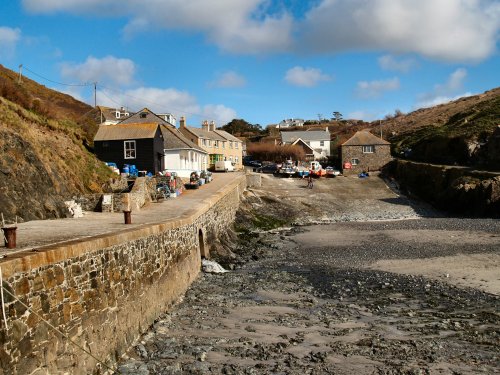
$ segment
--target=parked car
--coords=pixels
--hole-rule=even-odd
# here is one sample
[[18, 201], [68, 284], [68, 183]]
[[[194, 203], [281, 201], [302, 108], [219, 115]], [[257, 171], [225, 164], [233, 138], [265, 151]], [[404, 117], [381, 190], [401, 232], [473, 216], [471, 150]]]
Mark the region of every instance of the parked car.
[[258, 168], [255, 168], [254, 171], [260, 173], [269, 173], [273, 174], [278, 172], [278, 166], [275, 164], [267, 164], [269, 165], [265, 165]]
[[258, 168], [262, 166], [262, 162], [261, 161], [253, 160], [249, 162], [248, 165], [254, 167], [254, 168]]
[[342, 173], [338, 170], [337, 170], [330, 166], [329, 166], [325, 168], [326, 172], [326, 175], [329, 177], [335, 177], [340, 175]]
[[243, 165], [246, 166], [253, 166], [252, 164], [255, 160], [254, 161], [253, 156], [249, 155], [243, 157]]

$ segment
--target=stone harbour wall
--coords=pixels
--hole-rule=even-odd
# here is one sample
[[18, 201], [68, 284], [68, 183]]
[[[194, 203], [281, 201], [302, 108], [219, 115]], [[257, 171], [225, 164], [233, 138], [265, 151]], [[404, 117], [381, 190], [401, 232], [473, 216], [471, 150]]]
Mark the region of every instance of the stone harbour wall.
[[470, 168], [429, 164], [404, 160], [396, 160], [387, 166], [385, 172], [395, 178], [404, 192], [424, 200], [439, 208], [452, 213], [467, 216], [490, 217], [500, 217], [500, 172], [480, 171]]
[[[104, 374], [108, 369], [100, 361], [111, 367], [145, 330], [182, 295], [200, 271], [201, 256], [209, 256], [210, 241], [233, 224], [241, 195], [247, 185], [243, 175], [214, 196], [202, 207], [197, 207], [178, 219], [162, 223], [149, 225], [63, 244], [39, 248], [37, 252], [15, 254], [0, 262], [4, 284], [21, 302], [4, 293], [8, 330], [3, 321], [0, 331], [0, 374], [52, 374]], [[42, 318], [62, 332], [64, 336], [49, 327]], [[85, 348], [92, 356], [79, 349], [75, 344]]]

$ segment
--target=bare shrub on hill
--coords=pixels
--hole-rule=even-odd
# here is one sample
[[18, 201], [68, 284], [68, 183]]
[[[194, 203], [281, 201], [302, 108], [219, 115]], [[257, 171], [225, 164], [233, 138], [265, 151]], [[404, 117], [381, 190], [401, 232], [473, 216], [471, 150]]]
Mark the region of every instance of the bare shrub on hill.
[[287, 145], [277, 145], [265, 143], [252, 143], [247, 146], [247, 153], [255, 158], [259, 160], [272, 161], [278, 162], [288, 160], [305, 160], [305, 153], [303, 149], [299, 146]]

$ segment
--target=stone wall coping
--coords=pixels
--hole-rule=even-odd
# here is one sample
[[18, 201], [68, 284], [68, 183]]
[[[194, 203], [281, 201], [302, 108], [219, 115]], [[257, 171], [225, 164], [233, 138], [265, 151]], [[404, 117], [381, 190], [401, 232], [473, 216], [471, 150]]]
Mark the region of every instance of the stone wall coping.
[[460, 166], [444, 165], [436, 164], [421, 162], [405, 159], [395, 158], [398, 162], [417, 165], [424, 165], [445, 170], [459, 170], [465, 172], [464, 174], [471, 176], [482, 176], [492, 178], [500, 176], [500, 171], [479, 170], [472, 167], [464, 166]]
[[103, 234], [80, 239], [67, 241], [62, 243], [41, 246], [36, 249], [17, 252], [8, 255], [6, 258], [0, 259], [0, 266], [2, 269], [3, 278], [8, 278], [20, 272], [25, 272], [37, 268], [53, 264], [106, 248], [164, 232], [177, 228], [192, 224], [196, 221], [196, 219], [208, 211], [213, 206], [240, 185], [245, 182], [245, 175], [241, 175], [217, 191], [211, 196], [175, 219], [168, 219], [162, 222], [143, 224], [133, 228], [120, 230], [116, 232]]

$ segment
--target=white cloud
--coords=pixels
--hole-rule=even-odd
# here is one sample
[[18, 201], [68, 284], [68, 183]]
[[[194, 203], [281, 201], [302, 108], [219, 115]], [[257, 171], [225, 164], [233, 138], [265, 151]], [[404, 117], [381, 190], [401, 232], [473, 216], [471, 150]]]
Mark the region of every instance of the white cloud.
[[215, 81], [209, 85], [213, 87], [228, 88], [233, 88], [244, 87], [246, 84], [246, 78], [241, 75], [233, 71], [228, 71], [219, 75]]
[[386, 55], [379, 57], [378, 62], [380, 67], [385, 70], [398, 71], [403, 73], [407, 73], [414, 68], [418, 66], [418, 64], [416, 60], [412, 58], [401, 59], [397, 59], [391, 55]]
[[323, 0], [307, 14], [302, 30], [305, 30], [303, 43], [317, 52], [333, 52], [345, 50], [383, 50], [399, 53], [417, 53], [427, 57], [450, 61], [479, 61], [495, 53], [500, 27], [500, 5], [497, 1], [479, 0], [415, 0]]
[[157, 113], [167, 112], [175, 114], [178, 118], [185, 115], [188, 119], [195, 117], [200, 123], [204, 119], [214, 120], [220, 124], [224, 124], [236, 117], [236, 111], [223, 105], [200, 105], [195, 97], [187, 92], [171, 88], [164, 89], [151, 87], [140, 87], [123, 91], [113, 90], [101, 90], [97, 92], [98, 104], [113, 107], [123, 106], [132, 110], [137, 110], [146, 107]]
[[435, 92], [439, 95], [445, 95], [455, 93], [463, 88], [463, 82], [467, 75], [467, 70], [463, 68], [459, 68], [452, 73], [445, 84], [439, 84], [435, 86]]
[[274, 53], [292, 50], [324, 52], [328, 53], [349, 50], [382, 50], [394, 53], [417, 53], [427, 57], [449, 61], [480, 61], [495, 53], [500, 27], [500, 2], [493, 0], [328, 0], [317, 0], [308, 2], [310, 9], [301, 20], [293, 18], [292, 11], [293, 6], [280, 1], [278, 6], [271, 0], [150, 0], [146, 2], [134, 0], [23, 0], [25, 9], [34, 13], [46, 13], [67, 12], [79, 15], [84, 14], [112, 17], [122, 17], [129, 20], [123, 31], [126, 37], [153, 28], [162, 28], [204, 33], [207, 39], [227, 51], [237, 53]]
[[314, 87], [322, 81], [327, 81], [332, 80], [330, 76], [322, 73], [321, 69], [311, 68], [305, 68], [298, 66], [290, 69], [286, 72], [285, 81], [292, 85], [296, 86], [305, 87]]
[[61, 66], [61, 76], [68, 79], [75, 79], [83, 83], [86, 82], [99, 82], [103, 84], [112, 83], [120, 85], [128, 85], [132, 83], [136, 68], [134, 62], [128, 59], [123, 59], [110, 56], [99, 59], [92, 56], [89, 56], [84, 63], [77, 64], [71, 63], [63, 63]]
[[432, 92], [421, 94], [418, 99], [416, 106], [416, 108], [423, 108], [430, 107], [448, 102], [472, 95], [470, 92], [463, 92], [464, 88], [464, 81], [467, 76], [467, 70], [463, 68], [459, 68], [452, 72], [444, 84], [436, 84]]
[[217, 122], [217, 126], [221, 126], [226, 124], [237, 117], [237, 112], [231, 108], [226, 107], [223, 105], [205, 105], [202, 109], [202, 113], [205, 119], [213, 119]]
[[8, 27], [0, 26], [0, 57], [4, 56], [8, 57], [12, 56], [15, 50], [16, 45], [20, 41], [21, 37], [21, 30], [18, 28], [12, 28]]
[[416, 109], [421, 108], [427, 108], [435, 106], [442, 104], [448, 103], [452, 101], [457, 100], [464, 97], [468, 97], [474, 95], [473, 93], [469, 92], [464, 92], [464, 93], [453, 96], [431, 96], [426, 99], [421, 99], [417, 104], [415, 107]]
[[363, 81], [358, 82], [357, 87], [356, 93], [360, 98], [369, 99], [377, 98], [381, 96], [385, 92], [398, 90], [400, 87], [400, 83], [399, 78], [395, 77], [390, 79], [385, 80]]
[[265, 11], [269, 5], [268, 0], [189, 0], [168, 0], [143, 2], [135, 0], [23, 0], [24, 7], [29, 11], [36, 13], [70, 12], [76, 14], [95, 14], [100, 16], [121, 17], [129, 17], [130, 21], [124, 30], [125, 36], [153, 27], [165, 28], [199, 32], [205, 33], [208, 40], [216, 44], [221, 48], [230, 52], [245, 53], [273, 52], [287, 50], [292, 44], [291, 34], [294, 21], [288, 13], [283, 11], [278, 14], [266, 14]]

